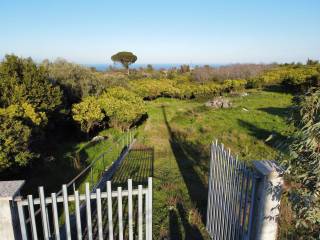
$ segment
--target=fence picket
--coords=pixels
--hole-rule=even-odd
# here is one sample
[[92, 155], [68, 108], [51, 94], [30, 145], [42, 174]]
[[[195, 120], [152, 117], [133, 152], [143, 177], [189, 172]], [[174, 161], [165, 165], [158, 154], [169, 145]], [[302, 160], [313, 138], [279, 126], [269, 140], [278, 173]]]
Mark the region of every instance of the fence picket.
[[109, 181], [107, 181], [107, 197], [108, 213], [108, 219], [109, 235], [109, 239], [112, 240], [113, 240], [113, 228], [112, 211], [112, 199], [111, 182]]
[[75, 210], [76, 220], [77, 230], [77, 234], [78, 240], [81, 240], [82, 238], [82, 230], [81, 223], [80, 208], [79, 195], [79, 191], [75, 190], [77, 191], [74, 191], [75, 201]]
[[148, 216], [149, 212], [148, 214], [149, 207], [148, 196], [149, 198], [148, 193], [149, 192], [146, 192], [145, 197], [145, 239], [148, 240], [149, 238], [148, 239], [149, 235], [149, 227]]
[[42, 186], [40, 187], [39, 188], [40, 206], [41, 210], [42, 225], [44, 238], [46, 240], [50, 239], [49, 238], [48, 226], [47, 217], [46, 207], [44, 193], [43, 187]]
[[132, 204], [132, 179], [128, 179], [128, 223], [129, 231], [128, 229], [129, 236], [129, 240], [133, 240], [133, 224], [132, 213], [133, 209]]
[[251, 195], [250, 212], [249, 218], [248, 233], [248, 239], [250, 239], [252, 230], [253, 217], [254, 203], [255, 194], [256, 188], [256, 178], [254, 173], [251, 174], [252, 182], [252, 191]]
[[243, 212], [242, 229], [242, 236], [245, 237], [246, 227], [245, 229], [246, 221], [247, 212], [248, 200], [248, 195], [250, 180], [249, 173], [250, 172], [246, 171], [246, 187], [245, 194], [244, 207]]
[[32, 238], [35, 240], [37, 240], [38, 239], [36, 223], [34, 211], [34, 206], [33, 199], [32, 195], [29, 195], [27, 196], [28, 200], [28, 204], [30, 217], [31, 221], [32, 233]]
[[92, 231], [91, 208], [91, 204], [90, 191], [90, 187], [89, 183], [86, 183], [85, 186], [86, 202], [86, 212], [87, 228], [88, 236], [89, 240], [92, 240]]
[[24, 212], [23, 207], [20, 201], [17, 205], [18, 207], [19, 220], [20, 224], [22, 240], [27, 240], [27, 236], [26, 225]]
[[118, 215], [118, 219], [119, 235], [119, 240], [123, 240], [123, 218], [122, 209], [123, 211], [122, 206], [122, 188], [120, 187], [118, 187]]
[[69, 240], [71, 240], [71, 235], [70, 222], [69, 209], [68, 204], [68, 200], [67, 187], [65, 184], [62, 186], [63, 196], [63, 202], [65, 218], [65, 226], [67, 238]]
[[102, 217], [101, 200], [101, 190], [98, 188], [96, 191], [96, 196], [97, 212], [98, 229], [98, 234], [99, 240], [103, 240], [103, 234], [102, 221]]
[[151, 240], [152, 238], [152, 179], [150, 176], [148, 179], [148, 190], [147, 188], [148, 194], [148, 217], [149, 215], [148, 220], [149, 228], [148, 232], [149, 238]]
[[142, 224], [143, 224], [142, 217], [142, 210], [143, 212], [142, 205], [142, 185], [139, 185], [138, 188], [138, 239], [141, 240], [142, 240], [143, 233], [142, 228], [143, 227]]
[[51, 194], [52, 206], [53, 223], [54, 225], [54, 232], [55, 238], [56, 240], [60, 240], [60, 235], [58, 219], [57, 202], [56, 198], [56, 194], [54, 193]]

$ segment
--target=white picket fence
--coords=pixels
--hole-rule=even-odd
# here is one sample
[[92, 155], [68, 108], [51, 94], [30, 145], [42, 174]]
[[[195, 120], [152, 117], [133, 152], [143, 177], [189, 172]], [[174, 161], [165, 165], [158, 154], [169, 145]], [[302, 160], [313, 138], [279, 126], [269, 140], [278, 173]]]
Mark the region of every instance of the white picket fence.
[[[148, 178], [148, 186], [145, 188], [140, 184], [137, 189], [133, 189], [132, 180], [128, 180], [127, 190], [123, 190], [122, 187], [117, 187], [117, 191], [112, 191], [111, 181], [107, 181], [105, 191], [98, 188], [93, 192], [90, 192], [89, 182], [85, 184], [85, 194], [79, 194], [79, 190], [74, 190], [73, 195], [68, 195], [66, 184], [62, 186], [62, 196], [58, 196], [53, 192], [50, 197], [45, 197], [44, 191], [43, 187], [39, 187], [39, 198], [35, 198], [31, 195], [27, 195], [27, 199], [18, 200], [17, 203], [22, 239], [24, 240], [31, 239], [37, 240], [38, 239], [57, 239], [55, 240], [64, 239], [90, 239], [108, 239], [112, 240], [116, 238], [120, 240], [125, 238], [130, 240], [137, 239], [141, 240], [143, 239], [152, 240], [152, 178]], [[35, 212], [35, 208], [40, 208], [41, 212], [41, 219], [36, 219]], [[26, 224], [26, 216], [30, 217], [30, 223]], [[74, 206], [74, 213], [70, 215], [70, 213]], [[62, 226], [58, 222], [65, 222]]]

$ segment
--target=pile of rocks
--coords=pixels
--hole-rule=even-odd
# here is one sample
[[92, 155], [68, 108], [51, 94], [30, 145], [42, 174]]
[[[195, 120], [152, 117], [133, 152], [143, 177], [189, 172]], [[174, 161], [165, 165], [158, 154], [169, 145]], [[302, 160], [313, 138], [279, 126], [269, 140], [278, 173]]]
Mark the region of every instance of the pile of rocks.
[[205, 106], [217, 109], [218, 108], [229, 108], [233, 105], [232, 104], [228, 99], [222, 97], [218, 97], [216, 98], [215, 98], [205, 103]]
[[91, 141], [92, 142], [98, 142], [103, 140], [106, 138], [103, 136], [96, 136], [92, 138]]

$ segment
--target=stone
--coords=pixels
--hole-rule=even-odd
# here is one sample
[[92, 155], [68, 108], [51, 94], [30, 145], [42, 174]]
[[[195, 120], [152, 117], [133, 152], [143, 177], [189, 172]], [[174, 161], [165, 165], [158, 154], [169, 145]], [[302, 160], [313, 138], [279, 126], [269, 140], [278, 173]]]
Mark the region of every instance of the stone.
[[101, 136], [96, 136], [92, 138], [91, 141], [92, 142], [96, 142], [101, 141], [105, 139], [105, 137]]
[[229, 99], [228, 99], [222, 97], [219, 97], [215, 98], [206, 102], [205, 105], [206, 106], [212, 108], [218, 109], [219, 108], [229, 108], [233, 105], [232, 104]]

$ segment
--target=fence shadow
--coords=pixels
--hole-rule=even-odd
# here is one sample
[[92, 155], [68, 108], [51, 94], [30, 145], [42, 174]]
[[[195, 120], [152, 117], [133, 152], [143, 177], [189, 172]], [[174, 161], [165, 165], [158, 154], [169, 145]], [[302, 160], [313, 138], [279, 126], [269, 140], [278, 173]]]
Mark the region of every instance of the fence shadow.
[[[142, 185], [146, 186], [148, 182], [148, 177], [153, 177], [154, 167], [154, 149], [149, 147], [141, 146], [137, 146], [130, 150], [130, 151], [114, 175], [111, 180], [113, 189], [115, 191], [117, 187], [121, 187], [124, 189], [128, 189], [128, 179], [132, 179], [133, 188], [137, 188], [138, 185]], [[102, 199], [102, 223], [104, 231], [103, 234], [104, 238], [108, 239], [108, 226], [107, 199]], [[122, 203], [123, 215], [123, 229], [124, 239], [128, 239], [128, 203], [127, 199], [123, 199]], [[113, 199], [112, 210], [113, 214], [114, 238], [118, 240], [118, 206], [117, 202]], [[92, 216], [93, 239], [97, 239], [98, 237], [97, 215], [96, 208], [92, 208]], [[137, 212], [137, 208], [133, 208], [134, 230], [134, 236], [137, 236], [137, 230], [136, 226], [138, 214]], [[133, 197], [133, 206], [137, 206], [137, 197]], [[87, 233], [85, 229], [84, 238], [82, 239], [88, 239]]]
[[[197, 146], [187, 141], [182, 135], [177, 132], [174, 132], [169, 124], [164, 106], [162, 106], [164, 120], [170, 136], [170, 145], [183, 178], [188, 190], [188, 193], [192, 202], [199, 211], [200, 212], [203, 224], [205, 224], [206, 219], [207, 197], [208, 187], [203, 182], [199, 175], [195, 169], [195, 166], [199, 166], [201, 161], [202, 155], [201, 151], [198, 150], [203, 148], [201, 146]], [[190, 239], [202, 239], [200, 231], [193, 226], [188, 223], [188, 218], [187, 214], [184, 210], [180, 204], [177, 208], [183, 224], [184, 225], [186, 234], [190, 236]]]
[[133, 186], [141, 185], [145, 185], [148, 181], [148, 177], [152, 177], [154, 170], [154, 148], [147, 147], [143, 146], [137, 146], [130, 150], [130, 151], [112, 179], [112, 185], [116, 187], [121, 186], [126, 188], [128, 179], [132, 179]]

